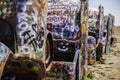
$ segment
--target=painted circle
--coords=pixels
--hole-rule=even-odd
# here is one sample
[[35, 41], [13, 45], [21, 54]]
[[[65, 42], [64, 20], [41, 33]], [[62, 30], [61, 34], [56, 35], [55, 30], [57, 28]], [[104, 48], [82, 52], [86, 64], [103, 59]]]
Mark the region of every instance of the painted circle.
[[18, 26], [19, 29], [23, 29], [24, 30], [28, 29], [28, 23], [26, 22], [21, 22]]

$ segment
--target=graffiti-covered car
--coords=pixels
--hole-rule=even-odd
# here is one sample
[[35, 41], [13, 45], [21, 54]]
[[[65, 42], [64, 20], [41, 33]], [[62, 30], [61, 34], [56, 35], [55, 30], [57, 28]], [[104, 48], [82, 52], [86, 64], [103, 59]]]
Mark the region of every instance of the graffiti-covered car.
[[99, 33], [99, 29], [97, 28], [100, 28], [96, 26], [97, 21], [98, 17], [98, 10], [93, 8], [91, 8], [89, 9], [88, 22], [88, 64], [93, 65], [91, 64], [95, 64], [97, 54], [96, 56], [96, 50], [97, 40], [99, 35], [98, 31]]
[[90, 65], [95, 64], [96, 60], [96, 39], [92, 36], [88, 36], [88, 64], [92, 64]]
[[88, 24], [89, 32], [88, 30], [88, 35], [93, 36], [96, 40], [96, 60], [99, 61], [100, 61], [101, 57], [102, 59], [103, 50], [104, 46], [103, 48], [103, 38], [104, 30], [103, 32], [104, 28], [104, 7], [100, 5], [98, 9], [92, 8], [89, 9], [89, 13]]
[[[79, 61], [80, 45], [80, 17], [79, 19], [80, 11], [80, 1], [78, 0], [70, 1], [72, 0], [58, 0], [52, 1], [52, 0], [48, 2], [48, 9], [47, 26], [47, 30], [48, 30], [52, 33], [53, 41], [53, 52], [54, 56], [53, 61], [55, 61], [62, 62], [62, 66], [65, 61], [66, 66], [68, 64], [73, 64], [73, 67], [77, 67], [77, 68], [73, 70], [73, 73], [76, 73], [76, 75], [73, 75], [74, 80], [75, 80], [75, 76], [77, 80], [78, 78], [79, 80], [78, 76], [79, 78], [79, 70], [80, 69], [76, 69], [79, 68]], [[48, 73], [52, 72], [51, 71], [51, 70], [49, 71], [48, 69]], [[69, 75], [68, 73], [66, 76]], [[63, 75], [62, 78], [64, 79]], [[60, 77], [60, 76], [61, 75], [57, 76]], [[53, 77], [48, 77], [51, 78]], [[76, 71], [78, 70], [78, 72]], [[47, 76], [49, 76], [48, 74]], [[62, 76], [62, 73], [61, 74]]]
[[106, 33], [105, 39], [106, 38], [105, 51], [106, 54], [109, 54], [110, 48], [110, 46], [116, 45], [115, 44], [116, 41], [114, 29], [115, 25], [114, 27], [114, 21], [115, 17], [111, 14], [109, 14], [109, 15], [104, 17], [104, 22]]
[[[0, 47], [1, 52], [0, 53], [0, 54], [4, 54], [2, 55], [0, 57], [1, 57], [0, 61], [1, 61], [5, 61], [3, 65], [2, 62], [1, 62], [0, 67], [0, 76], [2, 76], [1, 80], [3, 80], [10, 76], [13, 74], [12, 76], [15, 77], [15, 80], [41, 80], [45, 78], [45, 69], [50, 63], [52, 59], [51, 55], [48, 54], [51, 54], [52, 52], [51, 48], [52, 46], [52, 38], [50, 33], [46, 31], [47, 21], [47, 0], [24, 0], [1, 0], [0, 3], [0, 42], [1, 42], [7, 46], [11, 51], [12, 54], [9, 55], [5, 54], [10, 52], [9, 51], [7, 52], [6, 48], [4, 48]], [[3, 52], [4, 50], [6, 52], [4, 53]], [[49, 40], [48, 38], [49, 36]]]

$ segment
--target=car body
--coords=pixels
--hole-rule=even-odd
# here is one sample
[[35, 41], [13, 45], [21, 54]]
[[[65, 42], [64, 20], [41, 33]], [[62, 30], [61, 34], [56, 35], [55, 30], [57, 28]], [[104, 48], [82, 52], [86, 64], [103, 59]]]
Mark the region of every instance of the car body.
[[[53, 55], [54, 53], [53, 63], [57, 61], [58, 62], [62, 63], [63, 65], [64, 61], [66, 65], [71, 64], [75, 64], [71, 66], [74, 67], [76, 67], [77, 65], [78, 69], [75, 68], [73, 71], [76, 75], [74, 75], [73, 78], [77, 80], [79, 79], [78, 76], [79, 78], [78, 74], [76, 74], [76, 70], [77, 70], [80, 68], [78, 67], [80, 62], [79, 61], [80, 47], [81, 43], [80, 40], [81, 36], [80, 29], [80, 22], [79, 24], [80, 20], [79, 16], [80, 14], [80, 1], [78, 0], [70, 1], [72, 0], [57, 0], [59, 1], [55, 0], [57, 1], [49, 1], [48, 4], [48, 9], [47, 26], [48, 24], [47, 29], [52, 33], [53, 41]], [[46, 72], [48, 73], [52, 72], [51, 71], [51, 69]], [[52, 74], [48, 74], [47, 76], [51, 75]], [[63, 76], [60, 78], [64, 79]], [[58, 75], [54, 75], [54, 77], [57, 76]], [[51, 73], [55, 73], [57, 72], [53, 72]], [[53, 77], [49, 77], [49, 78], [53, 78]], [[54, 66], [53, 64], [52, 66]], [[61, 74], [62, 76], [62, 73]]]
[[[1, 0], [0, 3], [0, 23], [1, 27], [0, 32], [0, 41], [3, 46], [6, 45], [9, 50], [5, 50], [7, 49], [5, 48], [0, 47], [1, 51], [5, 51], [5, 57], [3, 57], [4, 59], [1, 58], [3, 62], [0, 62], [3, 64], [0, 64], [0, 76], [1, 80], [2, 80], [7, 77], [9, 77], [9, 75], [6, 75], [12, 73], [14, 76], [15, 74], [15, 79], [19, 80], [23, 79], [28, 80], [41, 80], [45, 78], [46, 65], [49, 65], [51, 60], [52, 59], [46, 58], [46, 55], [51, 54], [52, 51], [50, 51], [52, 46], [52, 38], [50, 33], [46, 30], [47, 22], [47, 0], [41, 0], [43, 1], [37, 0], [16, 0], [18, 1], [12, 0]], [[48, 51], [46, 53], [46, 50], [50, 50]], [[46, 61], [46, 60], [48, 60], [47, 64]], [[47, 47], [45, 46], [48, 45]], [[49, 36], [49, 40], [48, 38]], [[1, 77], [2, 75], [2, 79]]]

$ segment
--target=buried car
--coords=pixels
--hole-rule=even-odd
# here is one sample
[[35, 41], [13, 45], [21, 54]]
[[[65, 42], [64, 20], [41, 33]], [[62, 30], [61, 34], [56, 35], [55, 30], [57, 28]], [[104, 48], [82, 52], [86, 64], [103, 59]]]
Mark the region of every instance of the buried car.
[[92, 64], [90, 65], [95, 64], [96, 60], [96, 39], [92, 36], [88, 36], [88, 64]]
[[[51, 36], [46, 30], [47, 8], [47, 0], [41, 0], [43, 1], [37, 0], [1, 0], [0, 3], [0, 43], [1, 41], [0, 46], [0, 76], [1, 80], [8, 79], [12, 76], [12, 78], [15, 78], [15, 80], [43, 80], [45, 77], [45, 73], [47, 66], [48, 65], [49, 65], [52, 59], [51, 58], [51, 54], [50, 56], [52, 49], [51, 51], [52, 44], [51, 46], [52, 41]], [[48, 53], [49, 54], [44, 54], [47, 53]], [[49, 57], [46, 56], [49, 55]], [[6, 48], [5, 46], [6, 44]], [[46, 61], [47, 59], [47, 63]]]
[[[78, 0], [71, 1], [71, 0], [60, 0], [56, 1], [49, 1], [48, 4], [48, 10], [47, 25], [47, 29], [52, 33], [53, 41], [53, 55], [54, 53], [53, 61], [49, 67], [51, 68], [47, 70], [47, 78], [48, 80], [52, 78], [52, 79], [54, 78], [55, 80], [59, 78], [61, 78], [65, 80], [69, 80], [68, 77], [69, 73], [72, 73], [71, 75], [73, 77], [73, 80], [79, 80], [80, 78], [80, 57], [79, 59], [80, 53], [80, 37], [81, 39], [80, 30], [80, 16], [79, 18], [80, 12], [80, 1]], [[70, 67], [72, 67], [76, 68], [71, 71], [69, 69], [65, 72], [69, 72], [67, 73], [68, 74], [62, 75], [62, 70], [58, 68], [52, 68], [55, 66], [59, 66], [57, 65], [62, 65]], [[60, 74], [56, 74], [56, 70], [61, 71]], [[57, 62], [59, 63], [61, 64], [57, 64]], [[72, 74], [76, 74], [74, 75], [72, 75]]]

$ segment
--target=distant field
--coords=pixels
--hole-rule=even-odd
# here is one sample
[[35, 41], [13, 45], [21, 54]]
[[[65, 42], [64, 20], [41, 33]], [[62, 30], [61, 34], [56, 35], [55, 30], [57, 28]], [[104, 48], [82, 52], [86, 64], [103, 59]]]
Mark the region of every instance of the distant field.
[[120, 27], [115, 27], [115, 34], [117, 38], [117, 42], [119, 42], [120, 44]]

